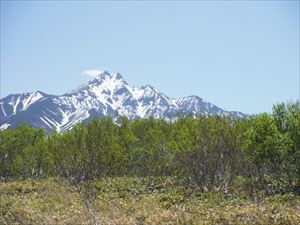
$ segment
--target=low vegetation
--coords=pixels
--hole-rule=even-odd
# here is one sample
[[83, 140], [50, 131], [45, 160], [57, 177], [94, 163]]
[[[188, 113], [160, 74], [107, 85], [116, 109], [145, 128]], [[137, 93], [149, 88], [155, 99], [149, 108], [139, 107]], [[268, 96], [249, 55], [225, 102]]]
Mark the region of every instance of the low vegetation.
[[[0, 211], [0, 224], [121, 224], [237, 224], [280, 224], [284, 225], [300, 223], [300, 197], [292, 194], [276, 195], [269, 197], [265, 197], [257, 204], [242, 195], [219, 192], [202, 192], [182, 185], [170, 177], [129, 177], [104, 178], [99, 181], [90, 183], [88, 188], [85, 184], [74, 186], [67, 181], [56, 178], [37, 180], [32, 180], [1, 182], [0, 187], [1, 206]], [[90, 200], [89, 207], [86, 207], [86, 199]]]
[[26, 224], [181, 224], [299, 224], [300, 162], [300, 103], [279, 104], [274, 106], [272, 114], [263, 113], [244, 119], [239, 119], [228, 117], [182, 117], [173, 123], [152, 118], [132, 121], [120, 117], [117, 125], [108, 117], [101, 120], [96, 119], [84, 124], [76, 125], [70, 132], [45, 134], [44, 130], [23, 125], [17, 129], [0, 131], [0, 186], [1, 204], [0, 223], [9, 224], [15, 223]]

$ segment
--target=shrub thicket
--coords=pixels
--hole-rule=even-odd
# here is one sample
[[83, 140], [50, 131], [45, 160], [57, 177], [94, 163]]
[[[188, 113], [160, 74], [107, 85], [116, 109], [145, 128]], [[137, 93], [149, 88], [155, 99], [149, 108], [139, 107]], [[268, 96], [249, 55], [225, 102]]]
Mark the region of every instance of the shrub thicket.
[[130, 121], [123, 117], [119, 118], [120, 124], [116, 125], [110, 117], [99, 120], [95, 119], [85, 124], [78, 124], [71, 131], [60, 133], [54, 132], [46, 135], [43, 129], [34, 129], [24, 124], [15, 130], [5, 130], [0, 132], [0, 176], [1, 180], [14, 179], [39, 178], [53, 176], [63, 177], [73, 182], [95, 180], [103, 177], [124, 176], [169, 176], [178, 177], [189, 185], [203, 191], [218, 188], [216, 189], [227, 191], [231, 189], [233, 184], [246, 185], [253, 193], [253, 188], [265, 190], [269, 193], [274, 193], [290, 191], [299, 191], [300, 185], [300, 109], [299, 102], [274, 105], [272, 114], [265, 113], [252, 116], [246, 119], [239, 119], [227, 117], [218, 117], [180, 118], [175, 122], [169, 122], [152, 118], [141, 120]]

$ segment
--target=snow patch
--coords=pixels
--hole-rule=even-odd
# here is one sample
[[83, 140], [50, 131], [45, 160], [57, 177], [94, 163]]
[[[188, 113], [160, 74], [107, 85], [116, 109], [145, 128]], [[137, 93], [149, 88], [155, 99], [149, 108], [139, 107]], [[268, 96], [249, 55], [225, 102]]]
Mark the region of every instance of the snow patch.
[[31, 93], [29, 97], [22, 101], [23, 106], [22, 111], [26, 110], [29, 106], [42, 98], [43, 98], [43, 94], [42, 96], [38, 91]]
[[7, 115], [3, 107], [3, 102], [0, 103], [2, 111], [5, 117], [7, 116]]
[[8, 128], [10, 125], [11, 124], [5, 123], [0, 126], [0, 130], [4, 130]]

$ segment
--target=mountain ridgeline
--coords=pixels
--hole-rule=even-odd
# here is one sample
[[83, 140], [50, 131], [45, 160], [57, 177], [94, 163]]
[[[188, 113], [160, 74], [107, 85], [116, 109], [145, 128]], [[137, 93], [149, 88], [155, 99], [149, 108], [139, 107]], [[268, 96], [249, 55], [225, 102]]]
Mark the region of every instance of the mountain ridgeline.
[[228, 116], [232, 116], [242, 118], [248, 116], [240, 112], [232, 111], [226, 111], [208, 102], [197, 96], [190, 96], [177, 99], [171, 98], [160, 92], [148, 84], [139, 88], [128, 84], [119, 73], [113, 74], [106, 71], [72, 91], [63, 95], [52, 95], [46, 94], [40, 91], [36, 91], [31, 93], [15, 94], [8, 95], [0, 100], [0, 129], [15, 128], [25, 122], [35, 128], [42, 128], [49, 132], [55, 130], [59, 132], [71, 129], [77, 123], [91, 120], [93, 118], [102, 118], [106, 116], [111, 116], [115, 122], [118, 120], [118, 115], [124, 116], [130, 119], [140, 119], [152, 117], [157, 118], [163, 118], [171, 121], [181, 116], [209, 116], [213, 115]]

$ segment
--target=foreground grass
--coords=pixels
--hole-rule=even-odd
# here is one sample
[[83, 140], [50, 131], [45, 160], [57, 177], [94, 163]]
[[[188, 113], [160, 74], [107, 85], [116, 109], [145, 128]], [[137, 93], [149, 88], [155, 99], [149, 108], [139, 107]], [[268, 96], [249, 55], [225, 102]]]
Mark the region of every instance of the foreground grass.
[[121, 224], [237, 224], [300, 224], [300, 196], [286, 195], [267, 197], [260, 200], [259, 205], [238, 194], [203, 193], [184, 187], [170, 178], [107, 178], [89, 185], [85, 184], [74, 186], [63, 180], [51, 178], [43, 180], [31, 180], [4, 182], [0, 183], [0, 224]]

